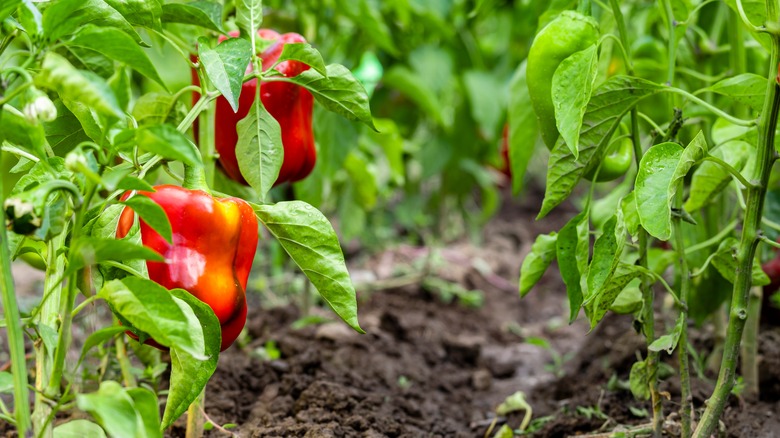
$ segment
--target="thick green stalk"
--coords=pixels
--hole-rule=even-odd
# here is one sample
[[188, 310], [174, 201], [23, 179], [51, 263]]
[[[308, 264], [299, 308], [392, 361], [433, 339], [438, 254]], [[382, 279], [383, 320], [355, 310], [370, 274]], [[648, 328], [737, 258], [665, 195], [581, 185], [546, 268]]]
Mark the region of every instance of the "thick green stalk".
[[[216, 156], [215, 145], [215, 125], [216, 105], [213, 100], [208, 100], [200, 120], [198, 136], [198, 141], [204, 165], [205, 177], [205, 181], [208, 186], [213, 188]], [[208, 80], [205, 74], [205, 70], [201, 67], [198, 72], [200, 77], [201, 88], [200, 93], [206, 97], [209, 93], [209, 89], [207, 88]]]
[[[754, 185], [747, 188], [746, 207], [743, 229], [737, 255], [737, 268], [729, 314], [729, 319], [722, 363], [715, 389], [707, 403], [707, 407], [695, 432], [695, 437], [700, 438], [710, 437], [717, 425], [727, 402], [734, 382], [742, 335], [748, 315], [748, 301], [752, 280], [751, 272], [756, 250], [764, 203], [768, 182], [774, 160], [774, 144], [780, 99], [777, 80], [778, 66], [778, 46], [780, 42], [777, 35], [771, 35], [770, 59], [767, 86], [764, 105], [759, 123], [759, 134], [757, 148], [757, 163], [750, 178]], [[768, 22], [778, 23], [778, 9], [777, 0], [766, 0]]]
[[[692, 402], [688, 350], [688, 326], [687, 321], [688, 317], [687, 304], [690, 293], [690, 274], [687, 261], [682, 226], [682, 219], [678, 217], [673, 220], [673, 232], [675, 240], [675, 249], [677, 253], [679, 270], [678, 275], [679, 282], [680, 312], [679, 318], [683, 320], [677, 347], [681, 388], [681, 408], [680, 412], [681, 424], [681, 438], [687, 438], [691, 437], [692, 407]], [[674, 207], [681, 210], [683, 202], [683, 188], [680, 182], [674, 202]]]
[[748, 303], [748, 316], [742, 342], [740, 355], [741, 361], [741, 372], [745, 386], [744, 396], [751, 400], [757, 400], [760, 394], [759, 379], [758, 338], [760, 327], [760, 318], [762, 302], [762, 287], [751, 287]]
[[26, 436], [31, 426], [31, 420], [29, 404], [27, 369], [25, 356], [24, 339], [11, 269], [10, 246], [5, 226], [5, 215], [2, 206], [4, 201], [3, 196], [3, 181], [0, 177], [0, 288], [2, 288], [2, 302], [6, 324], [11, 363], [11, 370], [14, 382], [14, 405], [16, 426], [19, 436]]
[[[47, 243], [47, 264], [44, 285], [44, 297], [36, 322], [47, 326], [53, 329], [57, 328], [59, 316], [59, 305], [62, 293], [62, 285], [61, 281], [65, 266], [65, 258], [63, 254], [58, 253], [58, 249], [64, 247], [67, 229]], [[36, 363], [36, 379], [35, 383], [36, 393], [33, 415], [33, 422], [35, 435], [49, 437], [53, 434], [52, 426], [49, 421], [52, 411], [52, 406], [45, 398], [44, 393], [48, 384], [53, 366], [49, 358], [53, 352], [47, 352], [44, 343], [40, 340], [34, 344]]]

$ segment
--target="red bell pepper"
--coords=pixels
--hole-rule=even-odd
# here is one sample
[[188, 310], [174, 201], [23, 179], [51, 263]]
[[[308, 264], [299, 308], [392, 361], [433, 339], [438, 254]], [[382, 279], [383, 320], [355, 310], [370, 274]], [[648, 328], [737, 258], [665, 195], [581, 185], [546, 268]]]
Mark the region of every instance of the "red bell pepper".
[[[138, 192], [135, 196], [147, 196], [163, 208], [170, 222], [172, 230], [172, 244], [168, 242], [141, 219], [140, 224], [142, 243], [165, 257], [165, 262], [146, 261], [150, 279], [169, 289], [182, 288], [210, 306], [219, 320], [222, 330], [221, 351], [230, 346], [239, 335], [246, 321], [247, 309], [245, 292], [258, 241], [258, 222], [253, 210], [246, 201], [236, 198], [216, 199], [204, 191], [187, 189], [169, 185], [155, 186], [155, 192]], [[133, 224], [135, 213], [127, 206], [121, 213], [117, 230], [118, 239], [126, 236]], [[122, 199], [129, 197], [127, 192]]]

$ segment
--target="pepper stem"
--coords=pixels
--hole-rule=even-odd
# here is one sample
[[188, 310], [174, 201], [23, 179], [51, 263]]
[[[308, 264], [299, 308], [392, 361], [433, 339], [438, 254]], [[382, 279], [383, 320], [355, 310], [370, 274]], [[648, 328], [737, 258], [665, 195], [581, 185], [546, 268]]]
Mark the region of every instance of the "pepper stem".
[[203, 166], [193, 166], [185, 165], [184, 170], [184, 180], [182, 186], [187, 189], [194, 190], [201, 190], [210, 193], [210, 191], [206, 181], [206, 175]]

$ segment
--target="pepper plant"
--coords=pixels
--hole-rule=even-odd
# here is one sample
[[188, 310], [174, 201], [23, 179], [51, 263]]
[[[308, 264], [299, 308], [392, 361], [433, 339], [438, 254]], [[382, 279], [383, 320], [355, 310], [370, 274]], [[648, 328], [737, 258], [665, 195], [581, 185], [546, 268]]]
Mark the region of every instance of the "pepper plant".
[[[183, 3], [154, 0], [60, 0], [48, 2], [9, 0], [0, 4], [0, 135], [3, 170], [0, 186], [0, 281], [12, 372], [0, 374], [14, 394], [14, 407], [1, 406], [0, 418], [16, 426], [19, 436], [47, 437], [71, 433], [93, 436], [158, 436], [188, 409], [188, 435], [198, 436], [202, 392], [215, 369], [219, 355], [239, 335], [248, 311], [244, 294], [258, 236], [258, 221], [276, 238], [338, 316], [359, 332], [355, 295], [336, 234], [323, 213], [301, 201], [274, 202], [269, 192], [288, 160], [300, 159], [286, 143], [286, 128], [267, 111], [257, 85], [247, 94], [241, 84], [270, 82], [303, 88], [325, 109], [374, 128], [365, 88], [340, 64], [326, 64], [315, 47], [300, 40], [279, 45], [271, 68], [263, 69], [263, 50], [275, 43], [262, 38], [263, 6], [261, 0], [239, 0], [225, 4], [209, 1]], [[139, 383], [130, 369], [126, 331], [139, 340], [170, 351], [171, 375], [163, 415], [159, 418], [157, 389]], [[250, 104], [236, 128], [235, 154], [241, 174], [249, 188], [229, 184], [216, 164], [214, 119], [239, 108], [239, 100]], [[45, 270], [43, 298], [31, 309], [20, 309], [11, 275], [11, 261], [21, 257], [35, 262]], [[66, 360], [72, 346], [74, 317], [101, 301], [113, 311], [116, 323], [89, 334], [76, 364]], [[83, 381], [78, 371], [87, 353], [105, 344], [121, 370], [121, 380]], [[181, 66], [196, 72], [198, 83], [173, 88], [149, 56], [155, 49], [174, 54]], [[53, 427], [56, 413], [76, 409], [90, 413], [91, 420], [75, 420]], [[294, 75], [280, 74], [286, 62], [308, 66]], [[193, 143], [192, 126], [198, 120], [198, 147]], [[239, 30], [240, 38], [223, 38], [231, 28]], [[27, 340], [32, 345], [33, 359], [26, 360]], [[197, 94], [193, 106], [185, 104], [191, 93]], [[230, 109], [214, 103], [224, 98]], [[33, 388], [32, 413], [28, 389]], [[160, 179], [172, 184], [154, 186]], [[229, 197], [223, 190], [244, 198]]]
[[[776, 155], [775, 133], [780, 105], [778, 63], [780, 12], [778, 1], [701, 1], [685, 0], [581, 2], [551, 2], [528, 58], [515, 73], [509, 110], [510, 165], [516, 183], [522, 179], [534, 150], [526, 141], [541, 134], [550, 149], [545, 195], [538, 218], [544, 218], [575, 193], [583, 193], [582, 209], [557, 232], [538, 236], [520, 271], [520, 293], [525, 296], [555, 259], [566, 287], [572, 322], [583, 312], [594, 329], [609, 311], [633, 315], [635, 326], [647, 339], [647, 349], [630, 371], [631, 392], [640, 400], [651, 400], [654, 437], [663, 434], [664, 400], [658, 386], [658, 366], [663, 354], [676, 352], [681, 385], [679, 419], [682, 436], [709, 437], [714, 433], [735, 383], [738, 366], [757, 392], [755, 343], [761, 300], [754, 295], [755, 287], [770, 283], [756, 255], [758, 245], [779, 246], [767, 236], [779, 227], [762, 213]], [[723, 338], [717, 383], [705, 406], [693, 406], [689, 365], [689, 325], [717, 315], [725, 302], [728, 321]], [[621, 181], [602, 190], [597, 174], [610, 166], [610, 144], [631, 140], [636, 164]], [[662, 333], [656, 333], [656, 322], [670, 320], [654, 306], [659, 292], [664, 290], [673, 305], [671, 322]], [[591, 37], [597, 22], [599, 38]], [[596, 178], [584, 178], [595, 168]]]

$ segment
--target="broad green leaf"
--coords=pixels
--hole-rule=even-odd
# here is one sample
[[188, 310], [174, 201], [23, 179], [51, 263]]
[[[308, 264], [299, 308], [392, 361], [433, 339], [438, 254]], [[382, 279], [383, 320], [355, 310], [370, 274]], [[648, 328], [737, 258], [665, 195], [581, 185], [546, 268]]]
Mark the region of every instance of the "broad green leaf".
[[258, 37], [257, 33], [260, 28], [263, 21], [263, 4], [262, 0], [236, 0], [235, 4], [236, 10], [236, 23], [240, 31], [241, 37], [249, 40], [252, 48], [252, 53], [258, 53]]
[[167, 215], [161, 206], [155, 202], [150, 198], [146, 196], [132, 196], [121, 203], [132, 208], [135, 213], [149, 226], [169, 243], [172, 243], [172, 229]]
[[277, 179], [284, 159], [284, 150], [282, 142], [280, 125], [263, 106], [261, 100], [255, 100], [247, 116], [237, 123], [238, 139], [236, 147], [236, 156], [242, 176], [246, 179], [250, 186], [256, 190], [259, 199], [263, 200]]
[[73, 39], [67, 42], [68, 46], [72, 46], [90, 49], [100, 53], [111, 59], [127, 65], [142, 75], [156, 82], [165, 89], [166, 87], [155, 67], [147, 55], [130, 36], [116, 28], [108, 27], [99, 27], [90, 25], [81, 28]]
[[139, 148], [162, 156], [167, 159], [180, 161], [187, 165], [195, 167], [202, 166], [202, 159], [199, 151], [192, 141], [174, 127], [168, 124], [139, 127], [135, 132], [135, 140]]
[[580, 282], [581, 276], [585, 273], [579, 268], [578, 253], [582, 236], [579, 230], [581, 223], [587, 223], [587, 216], [586, 212], [581, 212], [567, 223], [560, 231], [557, 237], [556, 246], [556, 255], [561, 275], [565, 283], [570, 310], [569, 323], [573, 322], [578, 316], [583, 300], [583, 292]]
[[103, 429], [98, 425], [90, 421], [81, 419], [77, 419], [56, 426], [53, 430], [53, 434], [54, 438], [106, 438], [106, 435]]
[[307, 89], [314, 95], [315, 99], [327, 109], [341, 115], [350, 120], [360, 121], [376, 131], [371, 114], [367, 93], [363, 86], [352, 74], [348, 69], [339, 64], [331, 64], [326, 67], [327, 78], [314, 69], [310, 69], [293, 78], [273, 77], [266, 80], [281, 80], [295, 83]]
[[612, 276], [599, 292], [590, 296], [589, 301], [586, 305], [586, 311], [590, 322], [591, 330], [601, 321], [616, 299], [631, 281], [644, 275], [649, 275], [639, 266], [622, 263], [619, 263]]
[[516, 195], [521, 191], [529, 163], [534, 153], [538, 136], [538, 123], [530, 99], [526, 77], [527, 64], [524, 60], [514, 73], [510, 83], [508, 110], [508, 128], [509, 162], [512, 178], [512, 192]]
[[254, 208], [260, 220], [277, 239], [285, 250], [311, 281], [325, 301], [347, 324], [360, 333], [365, 333], [358, 324], [356, 294], [344, 261], [344, 257], [337, 237], [330, 223], [322, 213], [310, 205], [300, 201], [292, 201], [269, 205], [256, 205]]
[[142, 420], [136, 410], [133, 400], [119, 383], [110, 380], [101, 382], [98, 392], [76, 395], [76, 401], [78, 408], [91, 414], [106, 431], [109, 436], [117, 438], [136, 438], [145, 436]]
[[669, 199], [673, 199], [681, 187], [683, 180], [693, 167], [699, 161], [708, 154], [708, 146], [706, 140], [702, 131], [699, 132], [684, 150], [670, 182], [668, 189], [668, 195]]
[[222, 24], [222, 4], [211, 1], [193, 1], [188, 3], [167, 3], [162, 5], [162, 12], [161, 21], [164, 23], [178, 23], [195, 25], [218, 32], [223, 33]]
[[45, 36], [51, 41], [55, 41], [63, 37], [71, 35], [83, 26], [89, 24], [97, 26], [116, 28], [128, 34], [136, 43], [146, 45], [130, 23], [115, 9], [103, 0], [62, 0], [51, 4], [43, 13], [42, 22]]
[[105, 239], [89, 237], [81, 237], [73, 243], [72, 254], [70, 262], [66, 271], [66, 275], [88, 266], [105, 261], [124, 261], [136, 259], [159, 261], [165, 261], [162, 256], [149, 248], [135, 244], [123, 239]]
[[136, 100], [132, 110], [132, 114], [139, 126], [155, 125], [170, 122], [170, 116], [173, 111], [173, 106], [175, 103], [172, 95], [165, 93], [151, 92], [141, 96]]
[[659, 337], [647, 347], [649, 351], [658, 352], [665, 350], [670, 356], [676, 348], [683, 328], [686, 323], [685, 314], [681, 312], [673, 329], [670, 333]]
[[642, 225], [649, 234], [661, 240], [668, 240], [671, 236], [671, 202], [674, 200], [669, 197], [669, 190], [675, 171], [683, 153], [683, 149], [679, 144], [668, 142], [652, 146], [642, 158], [636, 180], [635, 197], [637, 211]]
[[418, 73], [402, 65], [396, 65], [387, 71], [382, 80], [383, 84], [399, 91], [416, 103], [419, 108], [424, 112], [438, 124], [447, 129], [448, 125], [445, 121], [442, 110], [442, 106], [433, 90], [425, 86], [421, 78]]
[[541, 219], [568, 197], [574, 189], [592, 160], [599, 159], [607, 146], [612, 135], [619, 125], [620, 121], [640, 100], [661, 92], [662, 86], [643, 79], [623, 76], [616, 76], [609, 79], [598, 88], [592, 96], [583, 119], [579, 142], [579, 158], [575, 158], [563, 139], [559, 138], [551, 152], [548, 168], [545, 195], [542, 207], [537, 219]]
[[129, 69], [127, 66], [123, 65], [118, 67], [108, 80], [108, 83], [114, 94], [117, 100], [119, 107], [126, 113], [129, 109], [129, 105], [133, 97], [133, 93]]
[[[703, 161], [694, 172], [688, 198], [685, 204], [685, 209], [689, 211], [695, 211], [710, 203], [719, 193], [725, 189], [732, 180], [732, 175], [719, 164], [709, 161]], [[728, 163], [738, 171], [742, 171], [754, 149], [749, 143], [742, 141], [730, 141], [711, 151], [711, 155]]]
[[204, 353], [204, 336], [203, 331], [191, 307], [180, 299], [176, 298], [164, 287], [150, 280], [134, 277], [127, 277], [121, 280], [112, 280], [105, 283], [98, 294], [102, 298], [109, 304], [113, 311], [130, 323], [134, 328], [146, 333], [160, 344], [169, 347], [174, 347], [191, 355], [200, 360], [204, 360], [208, 357]]
[[276, 64], [289, 60], [294, 60], [302, 62], [318, 72], [323, 76], [327, 76], [326, 66], [319, 51], [307, 43], [285, 43]]
[[110, 205], [97, 216], [90, 228], [89, 232], [92, 237], [104, 239], [112, 239], [116, 237], [116, 232], [120, 216], [125, 207], [119, 203]]
[[596, 240], [594, 245], [593, 258], [590, 264], [587, 275], [588, 295], [596, 294], [600, 294], [601, 290], [609, 283], [621, 259], [626, 240], [626, 230], [621, 209], [617, 209], [616, 214], [605, 223], [602, 234]]
[[[77, 119], [82, 128], [84, 133], [97, 144], [101, 143], [104, 131], [100, 122], [100, 117], [96, 110], [84, 103], [78, 100], [72, 100], [63, 98], [62, 102], [69, 112]], [[119, 105], [118, 100], [116, 105]], [[112, 88], [112, 95], [114, 92]]]
[[478, 70], [468, 70], [463, 73], [463, 83], [469, 100], [470, 111], [472, 116], [479, 126], [481, 135], [491, 142], [496, 139], [496, 134], [500, 124], [505, 116], [507, 101], [507, 92], [506, 83], [494, 73]]
[[648, 400], [650, 396], [649, 384], [650, 380], [647, 370], [647, 364], [644, 359], [633, 364], [630, 372], [629, 381], [630, 389], [633, 395], [636, 399], [641, 401]]
[[[18, 16], [19, 20], [26, 32], [30, 35], [37, 35], [41, 33], [43, 29], [42, 19], [42, 15], [32, 0], [23, 0], [18, 9]], [[0, 12], [0, 21], [4, 15]]]
[[[57, 118], [51, 122], [47, 122], [43, 124], [46, 134], [46, 139], [55, 151], [62, 150], [71, 150], [81, 142], [89, 140], [89, 138], [83, 129], [79, 127], [79, 121], [76, 117], [65, 105], [60, 98], [54, 101], [57, 112]], [[2, 120], [0, 120], [0, 126], [2, 126]], [[4, 108], [8, 108], [7, 104]]]
[[[711, 261], [712, 264], [723, 277], [732, 284], [735, 282], [738, 263], [735, 255], [739, 243], [737, 239], [733, 237], [729, 237], [722, 241]], [[752, 262], [752, 286], [764, 286], [771, 283], [769, 278], [758, 263]]]
[[171, 371], [170, 386], [162, 423], [163, 430], [169, 426], [185, 412], [189, 406], [204, 389], [207, 383], [216, 369], [221, 345], [221, 330], [219, 321], [210, 307], [182, 289], [173, 289], [171, 294], [187, 303], [192, 309], [202, 328], [205, 345], [206, 360], [198, 360], [177, 346], [173, 346], [171, 350]]
[[641, 310], [643, 303], [643, 299], [640, 288], [629, 285], [621, 291], [612, 304], [610, 308], [611, 311], [618, 314], [631, 314]]
[[214, 49], [208, 49], [208, 42], [206, 38], [200, 38], [198, 46], [198, 56], [206, 71], [207, 76], [213, 85], [227, 100], [234, 112], [238, 112], [238, 100], [242, 89], [243, 77], [252, 56], [251, 45], [246, 40], [239, 38], [231, 38], [222, 42]]
[[519, 282], [519, 292], [522, 299], [531, 289], [541, 278], [556, 256], [557, 246], [557, 233], [554, 232], [549, 234], [541, 234], [537, 236], [530, 253], [527, 254], [522, 263]]
[[144, 180], [138, 178], [133, 176], [128, 175], [120, 180], [117, 185], [115, 189], [122, 190], [136, 190], [154, 192], [154, 187]]
[[562, 61], [556, 70], [552, 80], [552, 99], [555, 110], [556, 125], [564, 141], [574, 156], [575, 160], [579, 158], [579, 138], [584, 116], [587, 109], [598, 70], [598, 46], [594, 44], [586, 49], [575, 53]]
[[630, 235], [635, 236], [637, 233], [640, 226], [640, 219], [635, 200], [635, 191], [632, 191], [621, 200], [620, 207], [623, 213], [626, 228]]
[[109, 85], [100, 77], [90, 72], [79, 70], [74, 67], [63, 57], [53, 52], [48, 52], [43, 60], [41, 70], [35, 77], [36, 86], [53, 90], [57, 92], [63, 100], [76, 101], [88, 106], [105, 115], [110, 116], [122, 117], [123, 113]]
[[145, 27], [159, 31], [161, 30], [161, 23], [162, 9], [161, 0], [105, 0], [108, 4], [121, 13], [126, 20], [133, 25]]
[[134, 403], [135, 409], [142, 421], [142, 429], [146, 438], [162, 438], [161, 427], [159, 413], [158, 402], [156, 394], [147, 388], [139, 387], [135, 388], [130, 388], [126, 390], [127, 394], [131, 397]]
[[22, 0], [4, 0], [2, 4], [0, 4], [0, 21], [5, 20], [10, 14], [16, 10], [18, 6], [22, 4]]
[[745, 73], [737, 76], [727, 78], [716, 83], [705, 90], [726, 96], [736, 102], [747, 106], [756, 113], [762, 112], [767, 86], [767, 79], [761, 76], [751, 73]]
[[[767, 20], [767, 15], [766, 2], [763, 0], [741, 0], [744, 11], [750, 21], [756, 26], [762, 26]], [[755, 38], [768, 50], [771, 44], [769, 35], [761, 33], [752, 33]], [[725, 3], [732, 9], [734, 14], [738, 19], [738, 9], [736, 4], [736, 0], [725, 0]]]

